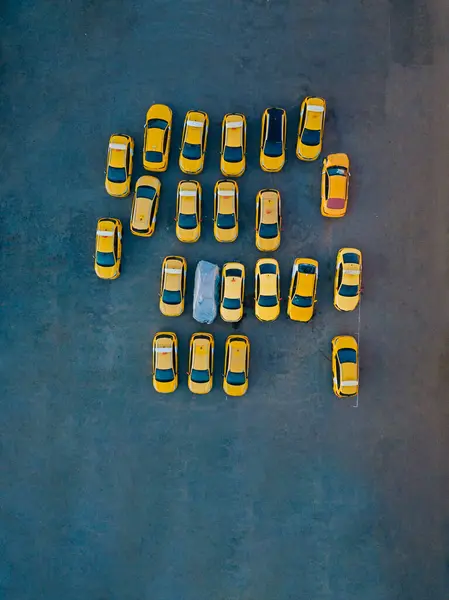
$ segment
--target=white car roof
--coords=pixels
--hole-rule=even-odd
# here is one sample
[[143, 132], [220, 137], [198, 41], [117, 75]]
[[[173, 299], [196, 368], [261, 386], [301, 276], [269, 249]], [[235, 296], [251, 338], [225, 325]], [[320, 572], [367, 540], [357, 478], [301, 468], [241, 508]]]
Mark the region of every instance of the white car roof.
[[109, 231], [97, 230], [97, 236], [104, 237], [112, 237], [114, 236], [114, 232], [113, 231]]
[[242, 120], [238, 121], [226, 122], [226, 128], [234, 129], [235, 128], [239, 128], [243, 127], [243, 121]]
[[187, 125], [193, 127], [203, 127], [204, 123], [205, 122], [201, 122], [192, 120], [188, 119], [190, 120], [187, 120]]
[[171, 274], [180, 274], [182, 273], [182, 269], [168, 268], [166, 266], [165, 271], [166, 273]]
[[324, 108], [323, 106], [315, 105], [308, 105], [307, 108], [308, 111], [315, 112], [323, 113], [324, 112]]
[[217, 194], [219, 195], [217, 196], [230, 197], [234, 197], [235, 195], [235, 190], [233, 189], [229, 190], [218, 190]]
[[109, 146], [109, 148], [119, 150], [126, 150], [127, 147], [126, 144], [114, 143], [110, 143]]
[[197, 196], [197, 191], [195, 190], [180, 190], [179, 192], [179, 196], [186, 197], [193, 197]]

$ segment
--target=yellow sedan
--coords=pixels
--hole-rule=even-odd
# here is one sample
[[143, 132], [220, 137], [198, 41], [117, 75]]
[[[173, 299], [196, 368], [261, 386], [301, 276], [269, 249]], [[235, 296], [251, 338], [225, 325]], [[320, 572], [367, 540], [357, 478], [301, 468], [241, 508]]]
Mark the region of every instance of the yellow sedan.
[[307, 258], [297, 258], [294, 262], [291, 278], [287, 309], [287, 315], [292, 320], [302, 322], [307, 322], [311, 320], [314, 314], [316, 299], [316, 293], [318, 278], [318, 260]]
[[131, 190], [131, 178], [133, 167], [133, 162], [134, 142], [133, 138], [125, 134], [113, 134], [110, 138], [108, 147], [105, 182], [105, 189], [109, 195], [117, 197], [124, 197], [129, 195]]
[[190, 391], [195, 394], [207, 394], [212, 389], [213, 381], [214, 349], [214, 339], [212, 335], [208, 333], [194, 333], [190, 340], [189, 364], [188, 379], [188, 386]]
[[285, 148], [286, 143], [287, 118], [285, 109], [273, 107], [265, 110], [263, 114], [261, 128], [260, 157], [260, 165], [263, 170], [269, 172], [277, 172], [281, 170], [285, 164], [286, 156]]
[[102, 279], [114, 279], [118, 278], [120, 274], [122, 247], [122, 224], [119, 219], [111, 218], [102, 218], [98, 220], [96, 234], [95, 271], [98, 277]]
[[273, 321], [278, 318], [280, 311], [280, 272], [278, 263], [275, 259], [267, 258], [265, 259], [259, 259], [256, 264], [255, 271], [255, 313], [257, 318], [261, 321]]
[[166, 316], [178, 316], [182, 314], [184, 310], [185, 298], [186, 280], [187, 264], [185, 258], [178, 256], [167, 256], [162, 263], [162, 267], [160, 293], [160, 301], [159, 305], [161, 313]]
[[185, 180], [178, 183], [177, 198], [176, 229], [176, 236], [182, 242], [189, 243], [193, 243], [197, 241], [201, 234], [201, 204], [202, 192], [201, 185], [195, 181], [187, 181]]
[[245, 283], [245, 268], [243, 264], [235, 262], [229, 262], [224, 265], [222, 270], [220, 310], [220, 315], [223, 320], [229, 322], [237, 322], [241, 320], [243, 316], [244, 289]]
[[214, 235], [217, 241], [222, 242], [232, 242], [237, 239], [239, 227], [238, 222], [238, 186], [236, 182], [229, 180], [221, 180], [216, 183], [214, 190]]
[[160, 393], [170, 393], [175, 391], [178, 386], [178, 342], [176, 334], [169, 332], [158, 332], [153, 339], [152, 361], [153, 369], [153, 385], [155, 390]]
[[199, 111], [189, 111], [186, 115], [184, 124], [179, 161], [179, 166], [182, 171], [187, 174], [199, 174], [203, 170], [207, 141], [209, 122], [208, 116], [205, 112]]
[[355, 338], [351, 336], [346, 335], [333, 338], [331, 346], [332, 355], [333, 391], [337, 397], [350, 397], [358, 394], [359, 386], [359, 373], [358, 344]]
[[242, 396], [247, 392], [248, 386], [250, 347], [249, 339], [243, 335], [229, 335], [226, 341], [225, 351], [223, 385], [223, 389], [226, 394], [230, 396]]
[[317, 159], [321, 153], [326, 112], [326, 103], [323, 98], [315, 97], [306, 97], [301, 105], [296, 150], [297, 157], [301, 160], [308, 161], [312, 161]]
[[143, 168], [149, 171], [160, 172], [166, 171], [168, 164], [170, 148], [172, 121], [172, 111], [168, 106], [161, 104], [153, 104], [147, 112], [144, 133], [143, 156]]
[[146, 175], [139, 178], [136, 183], [131, 212], [130, 225], [130, 229], [133, 234], [137, 236], [150, 237], [155, 232], [156, 220], [159, 204], [159, 200], [161, 185], [160, 181], [155, 177]]
[[324, 159], [323, 164], [321, 183], [321, 214], [326, 217], [336, 218], [342, 217], [346, 214], [348, 199], [349, 177], [350, 177], [349, 166], [349, 159], [347, 155], [342, 153], [328, 155], [330, 156]]
[[281, 199], [279, 191], [272, 189], [263, 189], [257, 194], [256, 201], [256, 247], [261, 251], [272, 252], [279, 248], [281, 240], [281, 228], [282, 224], [281, 209]]
[[342, 248], [337, 252], [335, 279], [334, 277], [334, 307], [341, 311], [353, 311], [358, 305], [360, 300], [362, 277], [362, 255], [361, 251], [355, 248]]
[[229, 177], [239, 177], [244, 173], [246, 165], [246, 120], [244, 115], [239, 113], [230, 113], [225, 115], [222, 124], [221, 156], [220, 169], [224, 176]]

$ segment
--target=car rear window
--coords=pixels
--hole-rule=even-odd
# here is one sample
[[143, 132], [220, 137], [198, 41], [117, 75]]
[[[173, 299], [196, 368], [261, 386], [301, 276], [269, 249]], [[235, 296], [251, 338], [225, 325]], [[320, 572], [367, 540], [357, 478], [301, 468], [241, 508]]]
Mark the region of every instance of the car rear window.
[[343, 255], [343, 259], [345, 263], [360, 264], [360, 256], [357, 254], [348, 252]]
[[224, 160], [231, 163], [235, 162], [239, 162], [242, 160], [243, 156], [243, 152], [241, 147], [236, 147], [226, 146], [224, 152]]
[[161, 152], [155, 151], [146, 151], [145, 154], [145, 160], [152, 163], [158, 163], [162, 162], [163, 158], [163, 154]]
[[312, 297], [307, 297], [299, 295], [294, 295], [293, 299], [292, 297], [292, 302], [294, 306], [300, 307], [307, 308], [312, 306]]
[[193, 144], [186, 142], [185, 142], [183, 147], [182, 154], [184, 157], [190, 160], [197, 160], [201, 158], [201, 145], [199, 144]]
[[345, 176], [348, 170], [344, 167], [332, 166], [327, 169], [328, 174], [331, 176], [336, 176], [334, 175], [341, 176]]
[[101, 251], [97, 252], [97, 256], [96, 260], [98, 265], [104, 267], [110, 267], [114, 266], [115, 262], [115, 258], [113, 253], [111, 252], [99, 252]]
[[260, 226], [259, 230], [259, 234], [262, 238], [269, 239], [275, 238], [278, 234], [278, 227], [277, 223], [267, 224], [262, 223]]
[[353, 297], [357, 295], [359, 288], [357, 285], [350, 285], [342, 284], [339, 289], [338, 292], [341, 296], [348, 297]]
[[275, 265], [271, 263], [264, 263], [259, 266], [260, 272], [262, 274], [276, 274], [276, 265]]
[[232, 268], [226, 270], [226, 277], [241, 277], [242, 275], [242, 271], [239, 269]]
[[163, 292], [162, 299], [164, 303], [169, 304], [175, 305], [180, 303], [182, 299], [180, 291], [164, 290]]
[[109, 166], [108, 169], [108, 180], [114, 183], [124, 183], [126, 180], [126, 171], [124, 167], [117, 167]]
[[235, 215], [233, 214], [224, 214], [218, 213], [217, 220], [217, 226], [222, 229], [230, 229], [234, 227], [235, 225]]
[[301, 140], [304, 145], [311, 146], [315, 146], [319, 145], [320, 141], [320, 131], [318, 130], [312, 130], [305, 128], [302, 133]]
[[193, 369], [191, 373], [191, 378], [193, 382], [198, 383], [206, 383], [208, 382], [210, 377], [209, 372], [208, 370], [203, 370]]
[[151, 200], [154, 199], [156, 192], [155, 188], [151, 186], [140, 186], [137, 191], [137, 197], [140, 198], [146, 198]]
[[264, 150], [264, 154], [269, 157], [273, 157], [273, 158], [281, 156], [283, 151], [282, 142], [280, 141], [277, 142], [268, 140], [265, 143]]
[[156, 368], [155, 377], [157, 381], [162, 382], [169, 382], [173, 380], [174, 378], [174, 373], [172, 368], [168, 369], [162, 369]]
[[149, 119], [147, 123], [147, 127], [148, 129], [155, 128], [165, 130], [166, 126], [167, 128], [168, 122], [165, 120], [156, 118], [154, 119]]
[[341, 364], [346, 363], [352, 363], [356, 364], [357, 360], [357, 354], [355, 350], [350, 348], [346, 348], [338, 351], [337, 354], [339, 360]]
[[299, 273], [310, 274], [315, 274], [316, 272], [316, 266], [311, 264], [300, 264], [298, 267], [298, 271]]
[[238, 373], [230, 371], [227, 375], [226, 379], [228, 384], [235, 385], [242, 385], [246, 382], [245, 373], [243, 372]]
[[239, 309], [241, 305], [241, 302], [239, 298], [227, 298], [225, 297], [223, 301], [223, 306], [225, 309], [232, 310]]
[[180, 213], [178, 217], [178, 222], [179, 226], [183, 229], [194, 229], [197, 225], [197, 218], [195, 214], [187, 214]]
[[266, 296], [268, 295], [261, 295], [258, 300], [258, 304], [262, 307], [273, 307], [277, 305], [278, 303], [277, 297], [274, 295]]

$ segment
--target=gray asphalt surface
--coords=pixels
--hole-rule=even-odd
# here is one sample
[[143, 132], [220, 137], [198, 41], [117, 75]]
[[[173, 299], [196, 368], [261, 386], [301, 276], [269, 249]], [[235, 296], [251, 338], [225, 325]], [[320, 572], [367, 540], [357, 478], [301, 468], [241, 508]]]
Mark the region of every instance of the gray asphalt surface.
[[[0, 225], [2, 437], [2, 597], [10, 599], [120, 600], [443, 600], [449, 597], [449, 313], [448, 56], [449, 4], [443, 0], [356, 0], [341, 2], [291, 0], [75, 1], [63, 3], [4, 0], [1, 10], [1, 217]], [[240, 328], [252, 341], [250, 391], [243, 400], [226, 399], [220, 387], [224, 340], [233, 329], [220, 321], [208, 328], [217, 337], [216, 387], [208, 397], [191, 397], [186, 384], [188, 338], [198, 327], [190, 316], [195, 261], [243, 260], [249, 272], [247, 292], [251, 296], [253, 267], [259, 255], [254, 246], [254, 197], [265, 186], [278, 187], [283, 197], [284, 233], [279, 253], [284, 298], [293, 258], [308, 255], [320, 260], [318, 313], [310, 326], [293, 325], [284, 316], [272, 324], [259, 324], [250, 309]], [[165, 102], [174, 109], [174, 132], [170, 168], [162, 177], [162, 196], [156, 235], [149, 241], [128, 234], [130, 199], [108, 198], [102, 185], [105, 156], [109, 133], [122, 130], [136, 137], [135, 178], [143, 172], [140, 159], [145, 112], [152, 102]], [[324, 152], [346, 151], [352, 159], [349, 212], [344, 219], [328, 223], [319, 214], [319, 164], [300, 164], [293, 155], [300, 100], [309, 93], [325, 96], [329, 109]], [[178, 180], [177, 153], [184, 113], [195, 107], [209, 112], [211, 125], [205, 172], [199, 177], [205, 191], [202, 240], [191, 246], [179, 244], [174, 231], [175, 191]], [[219, 140], [222, 115], [229, 111], [243, 111], [249, 120], [248, 169], [241, 181], [241, 234], [233, 246], [216, 244], [212, 231], [212, 189], [219, 176]], [[338, 333], [360, 334], [361, 388], [358, 408], [332, 397], [329, 356], [331, 338]], [[332, 308], [332, 275], [336, 251], [344, 245], [360, 247], [364, 254], [364, 294], [360, 314], [340, 314]], [[280, 174], [267, 175], [257, 167], [260, 114], [271, 104], [288, 109], [288, 164]], [[116, 282], [102, 282], [94, 276], [92, 261], [96, 219], [108, 215], [121, 218], [125, 226], [123, 273]], [[150, 374], [151, 339], [157, 330], [174, 330], [180, 337], [181, 378], [178, 393], [163, 398], [153, 392]], [[169, 321], [157, 311], [160, 261], [169, 252], [186, 256], [190, 267], [186, 313]]]

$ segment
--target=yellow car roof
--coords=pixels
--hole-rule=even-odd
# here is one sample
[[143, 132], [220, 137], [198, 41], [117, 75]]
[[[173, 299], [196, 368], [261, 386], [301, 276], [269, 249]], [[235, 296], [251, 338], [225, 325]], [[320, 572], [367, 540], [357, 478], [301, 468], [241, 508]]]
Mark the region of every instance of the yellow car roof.
[[229, 369], [233, 372], [239, 373], [245, 371], [246, 361], [246, 344], [244, 341], [236, 340], [232, 340], [228, 347], [229, 357]]
[[240, 115], [229, 115], [226, 117], [225, 126], [226, 130], [225, 139], [225, 145], [232, 147], [238, 147], [242, 146], [243, 141], [243, 137], [244, 121]]
[[183, 266], [182, 262], [178, 259], [167, 259], [163, 267], [164, 271], [164, 288], [169, 291], [177, 291], [181, 290], [182, 276]]
[[[228, 298], [241, 298], [241, 287], [243, 282], [243, 278], [244, 272], [242, 266], [238, 263], [228, 263], [225, 268], [225, 272], [224, 275], [225, 279], [224, 296]], [[228, 275], [229, 270], [239, 270], [241, 274], [239, 276], [235, 275]]]
[[140, 197], [142, 198], [136, 198], [135, 204], [135, 208], [133, 217], [132, 221], [134, 226], [140, 229], [146, 229], [149, 227], [151, 210], [152, 205], [154, 201], [147, 198]]
[[186, 181], [181, 183], [178, 190], [180, 212], [184, 214], [196, 214], [197, 210], [197, 202], [198, 190], [197, 186], [194, 182], [190, 182]]
[[342, 283], [349, 285], [359, 285], [360, 278], [361, 272], [360, 265], [352, 263], [343, 263], [343, 274]]
[[306, 108], [306, 120], [305, 125], [308, 129], [315, 130], [321, 130], [323, 123], [323, 119], [325, 111], [325, 103], [322, 98], [314, 97], [316, 98], [311, 97], [307, 99]]
[[126, 152], [128, 141], [128, 139], [123, 136], [119, 135], [113, 135], [110, 139], [109, 144], [109, 148], [110, 152], [109, 157], [109, 162], [110, 166], [115, 167], [125, 167], [126, 163]]
[[192, 348], [193, 355], [192, 368], [200, 370], [209, 370], [210, 341], [204, 338], [199, 339], [195, 339], [193, 343], [193, 350]]
[[261, 222], [266, 224], [277, 223], [278, 221], [278, 195], [274, 192], [270, 191], [266, 191], [262, 193], [260, 201], [261, 207]]
[[99, 252], [112, 252], [114, 244], [114, 236], [115, 224], [111, 221], [107, 220], [103, 220], [98, 222], [97, 227], [97, 231], [96, 235], [97, 241], [96, 245]]
[[260, 274], [260, 294], [263, 295], [272, 296], [270, 295], [277, 296], [277, 275], [270, 273]]
[[235, 212], [235, 196], [236, 192], [234, 182], [225, 181], [218, 184], [217, 191], [217, 212], [224, 214], [231, 214]]
[[160, 337], [154, 342], [155, 358], [156, 367], [160, 369], [168, 369], [173, 368], [173, 347], [174, 343], [171, 337]]
[[203, 129], [205, 125], [205, 115], [201, 113], [193, 111], [190, 111], [186, 116], [186, 125], [187, 129], [186, 134], [186, 142], [194, 144], [200, 144], [202, 141], [202, 137]]
[[152, 151], [158, 151], [162, 152], [163, 147], [163, 143], [165, 131], [161, 129], [157, 128], [150, 128], [147, 135], [146, 140], [146, 151], [154, 150]]
[[343, 363], [341, 366], [341, 379], [342, 387], [349, 387], [348, 384], [351, 383], [351, 387], [357, 385], [358, 381], [357, 365], [353, 363]]
[[298, 276], [297, 280], [296, 291], [297, 294], [305, 297], [309, 297], [313, 295], [314, 291], [315, 282], [316, 274], [310, 274], [298, 272]]

